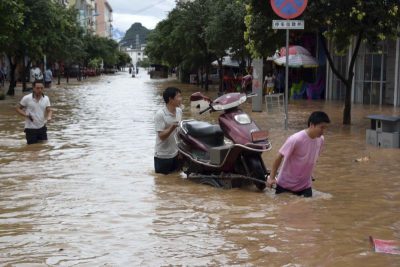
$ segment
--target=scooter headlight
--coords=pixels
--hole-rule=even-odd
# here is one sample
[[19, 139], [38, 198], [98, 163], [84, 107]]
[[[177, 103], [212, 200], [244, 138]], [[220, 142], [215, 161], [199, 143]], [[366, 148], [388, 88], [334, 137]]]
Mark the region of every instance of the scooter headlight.
[[239, 114], [234, 116], [235, 121], [239, 123], [240, 124], [250, 124], [251, 122], [251, 121], [250, 117], [246, 114]]
[[224, 106], [220, 104], [215, 104], [217, 105], [212, 105], [213, 109], [217, 111], [219, 111], [224, 110]]

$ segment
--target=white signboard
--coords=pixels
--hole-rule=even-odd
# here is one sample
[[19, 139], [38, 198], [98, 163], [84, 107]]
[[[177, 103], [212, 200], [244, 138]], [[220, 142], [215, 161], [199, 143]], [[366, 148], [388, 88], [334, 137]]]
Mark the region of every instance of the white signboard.
[[292, 29], [290, 30], [299, 29], [304, 29], [304, 20], [273, 20], [272, 24], [272, 28], [275, 29]]

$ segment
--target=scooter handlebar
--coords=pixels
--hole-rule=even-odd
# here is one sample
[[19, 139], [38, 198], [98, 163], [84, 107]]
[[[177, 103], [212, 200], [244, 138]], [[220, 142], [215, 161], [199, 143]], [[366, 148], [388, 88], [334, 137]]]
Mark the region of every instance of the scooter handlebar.
[[211, 105], [210, 106], [203, 110], [199, 112], [199, 114], [203, 114], [204, 113], [212, 108]]

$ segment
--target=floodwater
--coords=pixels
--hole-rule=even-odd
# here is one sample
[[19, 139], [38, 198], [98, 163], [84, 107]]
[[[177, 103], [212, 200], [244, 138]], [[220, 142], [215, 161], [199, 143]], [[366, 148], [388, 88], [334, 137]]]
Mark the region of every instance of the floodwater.
[[[332, 125], [326, 135], [326, 146], [315, 171], [314, 198], [306, 199], [287, 194], [276, 196], [271, 188], [261, 193], [250, 188], [228, 190], [218, 189], [185, 180], [182, 174], [156, 175], [153, 171], [153, 150], [155, 139], [153, 115], [163, 103], [160, 93], [167, 86], [176, 85], [183, 89], [184, 101], [184, 118], [194, 117], [215, 122], [218, 114], [199, 116], [189, 109], [188, 96], [200, 88], [179, 84], [173, 80], [152, 80], [142, 71], [137, 78], [132, 78], [125, 72], [88, 81], [78, 85], [47, 90], [54, 108], [54, 120], [48, 124], [49, 141], [45, 144], [25, 145], [22, 118], [16, 115], [14, 108], [21, 95], [0, 102], [0, 266], [286, 266], [400, 266], [400, 256], [374, 253], [368, 237], [400, 241], [400, 149], [379, 149], [365, 144], [365, 129], [369, 127], [368, 114], [400, 115], [400, 110], [392, 107], [366, 107], [354, 104], [352, 114], [353, 126], [341, 126], [342, 104], [337, 102], [307, 101], [291, 102], [289, 106], [289, 131], [283, 130], [282, 115], [263, 112], [250, 114], [261, 127], [270, 131], [273, 149], [262, 157], [269, 167], [282, 142], [291, 134], [305, 127], [305, 123], [310, 111], [324, 109], [332, 118]], [[244, 109], [251, 112], [251, 104], [245, 104]], [[211, 89], [208, 96], [215, 97], [216, 91]], [[355, 162], [364, 157], [365, 161]]]

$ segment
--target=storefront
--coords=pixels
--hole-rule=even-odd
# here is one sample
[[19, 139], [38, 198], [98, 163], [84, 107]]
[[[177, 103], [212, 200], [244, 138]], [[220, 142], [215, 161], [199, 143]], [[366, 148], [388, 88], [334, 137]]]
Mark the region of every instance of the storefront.
[[[369, 47], [367, 43], [362, 43], [357, 57], [354, 71], [355, 75], [353, 81], [352, 102], [367, 105], [389, 105], [400, 106], [400, 93], [399, 84], [400, 70], [399, 66], [400, 62], [400, 54], [399, 39], [397, 40], [390, 40], [382, 42], [379, 46], [373, 49]], [[343, 100], [345, 96], [345, 86], [328, 67], [327, 74], [327, 85], [326, 98], [333, 100]], [[339, 55], [335, 54], [333, 58], [335, 65], [342, 74], [347, 78], [347, 71], [353, 49], [351, 46], [347, 55]]]

